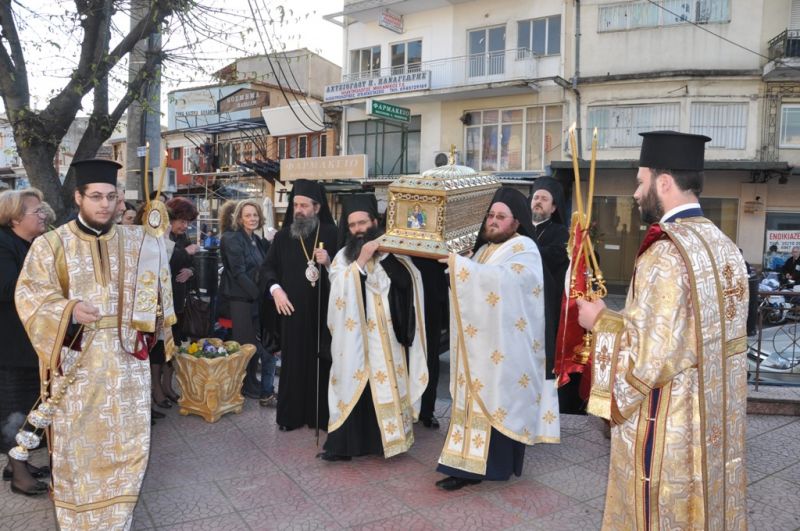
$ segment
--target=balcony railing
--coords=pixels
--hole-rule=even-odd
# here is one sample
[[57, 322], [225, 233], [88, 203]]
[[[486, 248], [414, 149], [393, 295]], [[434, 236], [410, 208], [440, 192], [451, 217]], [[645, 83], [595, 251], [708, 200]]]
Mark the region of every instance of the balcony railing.
[[509, 81], [535, 78], [537, 70], [537, 58], [529, 49], [521, 48], [496, 52], [455, 57], [399, 66], [352, 73], [343, 75], [342, 82], [348, 82], [407, 73], [426, 71], [430, 72], [431, 89], [439, 89], [473, 85], [491, 82]]
[[768, 54], [770, 61], [783, 58], [793, 58], [800, 57], [800, 30], [786, 30], [769, 41], [768, 46]]

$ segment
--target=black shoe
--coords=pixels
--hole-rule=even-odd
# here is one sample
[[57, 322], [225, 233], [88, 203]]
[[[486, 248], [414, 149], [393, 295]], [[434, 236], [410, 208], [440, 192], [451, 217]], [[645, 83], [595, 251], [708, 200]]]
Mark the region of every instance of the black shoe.
[[166, 417], [166, 415], [154, 409], [151, 409], [151, 419], [162, 419]]
[[426, 417], [424, 418], [419, 418], [424, 427], [434, 429], [440, 429], [440, 424], [435, 417]]
[[332, 462], [339, 461], [351, 461], [352, 457], [350, 456], [346, 456], [333, 454], [327, 451], [319, 453], [316, 457], [326, 461]]
[[[30, 474], [33, 478], [38, 479], [46, 477], [50, 475], [50, 470], [49, 466], [36, 467], [27, 462], [27, 467]], [[3, 481], [9, 481], [13, 478], [13, 474], [12, 470], [3, 469], [2, 476]]]
[[166, 398], [159, 402], [153, 396], [152, 401], [152, 403], [157, 406], [161, 408], [168, 409], [172, 407], [172, 405], [168, 399], [166, 399]]
[[48, 488], [47, 484], [40, 481], [37, 481], [31, 489], [24, 490], [16, 486], [12, 482], [11, 487], [11, 491], [14, 493], [21, 494], [27, 496], [35, 496], [47, 493], [48, 492]]
[[291, 428], [287, 426], [281, 425], [279, 425], [279, 430], [285, 432], [291, 431], [295, 428]]
[[166, 394], [166, 398], [171, 402], [177, 405], [179, 400], [181, 399], [181, 396], [176, 394], [172, 395], [168, 394]]
[[242, 393], [246, 398], [259, 400], [261, 396], [260, 392], [252, 392], [244, 390], [243, 389]]
[[444, 490], [449, 491], [455, 491], [467, 486], [481, 483], [481, 480], [458, 478], [452, 476], [436, 482], [436, 486]]

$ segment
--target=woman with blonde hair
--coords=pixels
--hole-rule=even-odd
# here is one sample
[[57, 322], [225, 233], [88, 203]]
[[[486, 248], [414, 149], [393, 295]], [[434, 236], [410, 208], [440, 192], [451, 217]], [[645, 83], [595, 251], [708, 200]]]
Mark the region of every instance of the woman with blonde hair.
[[[265, 287], [259, 273], [264, 262], [269, 244], [257, 235], [256, 231], [263, 226], [264, 218], [260, 203], [251, 199], [244, 199], [237, 204], [232, 216], [231, 230], [223, 232], [220, 249], [224, 269], [220, 284], [219, 295], [228, 304], [229, 312], [233, 327], [232, 337], [236, 342], [254, 344], [257, 348], [257, 356], [253, 356], [248, 365], [243, 386], [243, 393], [247, 398], [260, 399], [262, 405], [273, 405], [276, 401], [274, 387], [275, 357], [263, 347], [260, 335], [261, 331], [260, 305], [265, 293]], [[260, 385], [257, 376], [257, 371], [259, 358], [262, 364]]]
[[[6, 348], [0, 350], [0, 404], [1, 452], [7, 453], [16, 445], [14, 437], [39, 396], [40, 386], [38, 358], [17, 313], [14, 298], [15, 287], [26, 256], [33, 240], [45, 232], [46, 212], [43, 208], [42, 193], [35, 188], [21, 190], [11, 190], [0, 193], [0, 334]], [[46, 467], [38, 468], [10, 457], [2, 474], [4, 480], [10, 480], [12, 492], [32, 496], [47, 492], [47, 484], [37, 480], [50, 472]]]

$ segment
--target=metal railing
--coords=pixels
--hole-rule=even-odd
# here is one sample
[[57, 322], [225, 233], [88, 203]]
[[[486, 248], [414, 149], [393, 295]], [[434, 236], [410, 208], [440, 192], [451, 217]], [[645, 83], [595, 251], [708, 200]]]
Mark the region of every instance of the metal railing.
[[775, 37], [768, 42], [768, 56], [770, 60], [793, 57], [800, 57], [800, 30], [786, 30]]
[[800, 386], [800, 292], [790, 291], [763, 291], [758, 293], [759, 299], [756, 334], [750, 338], [748, 356], [749, 371], [757, 391], [759, 384], [787, 385]]
[[536, 78], [537, 58], [530, 50], [523, 48], [510, 50], [455, 57], [352, 73], [342, 75], [342, 82], [348, 82], [394, 75], [428, 71], [431, 77], [431, 89], [450, 88], [484, 83]]

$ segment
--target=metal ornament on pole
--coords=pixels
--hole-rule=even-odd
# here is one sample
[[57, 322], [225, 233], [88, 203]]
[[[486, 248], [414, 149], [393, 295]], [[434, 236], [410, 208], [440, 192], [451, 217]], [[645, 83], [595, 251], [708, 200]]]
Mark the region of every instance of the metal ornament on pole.
[[[572, 214], [569, 249], [572, 250], [574, 241], [580, 230], [580, 239], [575, 257], [583, 255], [584, 259], [586, 280], [585, 291], [576, 290], [577, 276], [577, 267], [572, 266], [569, 298], [592, 301], [603, 298], [607, 295], [607, 290], [604, 277], [597, 260], [590, 234], [592, 209], [594, 190], [598, 140], [597, 127], [593, 132], [588, 191], [585, 210], [581, 190], [577, 143], [575, 131], [575, 123], [569, 128], [569, 138], [572, 156], [577, 211]], [[573, 361], [585, 365], [589, 360], [592, 347], [592, 332], [587, 330], [583, 336], [583, 344], [575, 348]]]
[[[317, 336], [316, 369], [316, 401], [315, 406], [316, 410], [315, 431], [316, 446], [319, 447], [319, 425], [320, 421], [319, 410], [320, 388], [320, 365], [321, 343], [321, 311], [322, 277], [321, 273], [322, 265], [317, 263], [319, 270], [319, 276], [320, 280], [317, 287], [318, 295], [317, 320]], [[324, 242], [319, 242], [318, 246], [319, 250], [324, 248]]]

